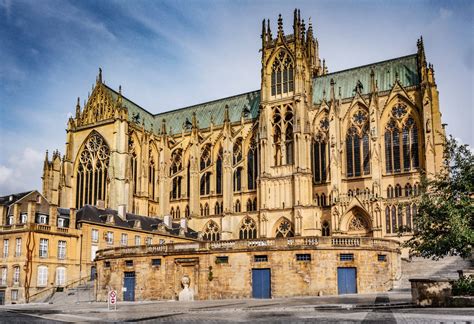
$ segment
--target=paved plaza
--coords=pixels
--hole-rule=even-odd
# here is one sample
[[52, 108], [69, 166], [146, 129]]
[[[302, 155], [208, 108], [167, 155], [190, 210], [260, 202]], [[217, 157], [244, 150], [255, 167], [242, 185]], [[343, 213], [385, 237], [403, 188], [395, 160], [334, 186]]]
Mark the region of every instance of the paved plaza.
[[338, 323], [474, 323], [474, 308], [418, 308], [411, 305], [409, 292], [388, 292], [390, 293], [376, 294], [290, 298], [285, 298], [262, 300], [251, 299], [235, 300], [200, 301], [188, 302], [164, 301], [119, 303], [116, 311], [107, 309], [107, 303], [70, 303], [13, 305], [0, 307], [0, 323], [43, 323], [66, 322], [129, 322], [152, 323], [158, 322], [169, 323], [179, 322], [184, 323], [290, 323], [308, 323], [313, 322]]

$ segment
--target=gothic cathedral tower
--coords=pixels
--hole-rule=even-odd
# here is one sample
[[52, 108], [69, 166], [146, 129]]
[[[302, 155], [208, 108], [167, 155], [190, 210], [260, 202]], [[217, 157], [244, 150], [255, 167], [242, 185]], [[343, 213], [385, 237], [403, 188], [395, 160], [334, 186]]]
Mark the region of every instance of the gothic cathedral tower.
[[[274, 233], [292, 231], [296, 236], [316, 234], [318, 214], [313, 207], [311, 159], [310, 150], [311, 146], [310, 123], [307, 112], [312, 103], [312, 78], [323, 73], [318, 54], [318, 43], [314, 37], [311, 22], [307, 30], [303, 19], [301, 20], [299, 10], [294, 10], [293, 33], [285, 36], [281, 14], [278, 19], [278, 29], [276, 38], [273, 38], [269, 20], [262, 23], [262, 51], [261, 88], [261, 100], [259, 121], [260, 147], [261, 156], [260, 185], [261, 217], [271, 224], [287, 224], [289, 229], [269, 229]], [[282, 221], [277, 220], [281, 218], [287, 218]]]

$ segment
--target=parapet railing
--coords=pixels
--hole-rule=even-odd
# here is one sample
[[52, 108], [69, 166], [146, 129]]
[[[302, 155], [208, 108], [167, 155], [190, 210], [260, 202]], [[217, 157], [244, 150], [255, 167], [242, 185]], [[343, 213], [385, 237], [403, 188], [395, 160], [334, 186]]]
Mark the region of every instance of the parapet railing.
[[110, 248], [97, 251], [96, 256], [99, 259], [114, 256], [167, 253], [182, 252], [215, 251], [244, 250], [258, 250], [270, 248], [273, 249], [286, 249], [309, 248], [319, 247], [324, 248], [379, 248], [398, 249], [400, 244], [397, 241], [386, 239], [363, 237], [326, 237], [311, 236], [307, 237], [275, 238], [267, 238], [243, 240], [227, 240], [207, 242], [172, 243], [157, 245], [146, 245]]

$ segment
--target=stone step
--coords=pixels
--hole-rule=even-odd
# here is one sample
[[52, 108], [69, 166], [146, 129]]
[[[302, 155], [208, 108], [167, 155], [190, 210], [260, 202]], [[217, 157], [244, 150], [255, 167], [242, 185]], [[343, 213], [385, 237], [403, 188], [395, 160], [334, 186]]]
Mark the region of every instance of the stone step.
[[473, 260], [463, 260], [461, 257], [449, 256], [436, 261], [419, 257], [415, 257], [408, 260], [402, 260], [401, 270], [403, 271], [399, 281], [394, 286], [394, 288], [410, 288], [410, 284], [409, 279], [414, 278], [429, 278], [438, 277], [443, 278], [456, 279], [459, 277], [458, 270], [468, 269], [473, 266]]

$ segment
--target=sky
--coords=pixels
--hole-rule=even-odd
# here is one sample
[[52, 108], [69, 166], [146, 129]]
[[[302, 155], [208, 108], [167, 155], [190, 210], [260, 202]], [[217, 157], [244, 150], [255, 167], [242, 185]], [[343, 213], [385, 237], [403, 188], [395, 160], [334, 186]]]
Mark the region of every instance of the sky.
[[36, 189], [40, 190], [45, 150], [64, 152], [67, 120], [75, 110], [77, 97], [86, 100], [101, 66], [106, 84], [116, 89], [121, 85], [123, 94], [151, 112], [156, 113], [258, 89], [260, 84], [261, 19], [269, 18], [275, 35], [277, 17], [281, 12], [286, 33], [292, 33], [293, 8], [299, 8], [306, 22], [311, 18], [315, 34], [319, 42], [320, 56], [325, 59], [330, 72], [336, 71], [415, 53], [417, 39], [423, 35], [427, 60], [434, 65], [443, 122], [448, 124], [447, 131], [463, 143], [474, 146], [473, 84], [474, 48], [474, 1], [371, 1], [367, 0], [305, 1], [110, 1], [0, 0], [0, 195]]

